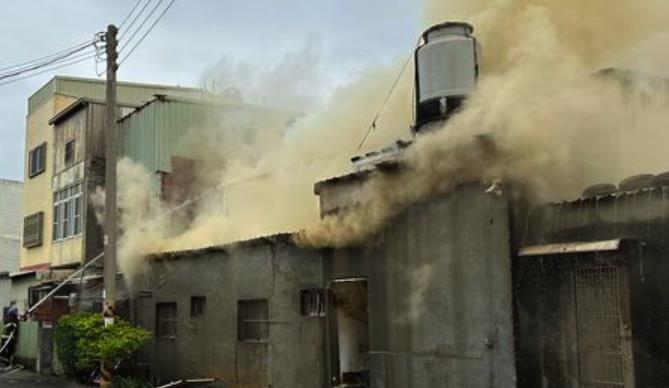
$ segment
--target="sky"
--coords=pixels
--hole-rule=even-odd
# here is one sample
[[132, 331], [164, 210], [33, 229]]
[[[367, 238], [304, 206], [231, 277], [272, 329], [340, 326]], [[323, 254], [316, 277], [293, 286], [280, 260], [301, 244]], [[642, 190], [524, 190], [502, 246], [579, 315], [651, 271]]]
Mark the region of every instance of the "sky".
[[[186, 86], [238, 87], [252, 99], [264, 102], [260, 83], [291, 82], [291, 77], [298, 73], [304, 81], [298, 86], [309, 89], [304, 95], [311, 97], [292, 104], [324, 101], [339, 86], [345, 85], [366, 69], [380, 65], [388, 65], [409, 53], [421, 28], [421, 9], [418, 0], [328, 0], [176, 0], [172, 7], [143, 42], [122, 64], [118, 73], [118, 80]], [[65, 1], [37, 0], [25, 1], [5, 1], [0, 22], [0, 69], [50, 54], [88, 39], [111, 23], [119, 24], [135, 4], [137, 0], [71, 0]], [[93, 59], [28, 79], [0, 86], [0, 178], [23, 180], [25, 118], [28, 97], [56, 74], [97, 78]], [[121, 61], [135, 42], [120, 51]], [[125, 43], [121, 32], [121, 49]]]

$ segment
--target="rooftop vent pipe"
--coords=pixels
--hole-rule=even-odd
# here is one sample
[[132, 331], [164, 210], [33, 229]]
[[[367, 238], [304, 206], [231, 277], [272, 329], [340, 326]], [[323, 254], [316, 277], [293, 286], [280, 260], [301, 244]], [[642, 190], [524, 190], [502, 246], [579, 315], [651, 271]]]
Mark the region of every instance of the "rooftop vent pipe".
[[473, 27], [467, 23], [459, 22], [447, 22], [433, 26], [426, 30], [422, 35], [423, 44], [419, 46], [415, 52], [415, 77], [416, 99], [415, 103], [416, 115], [414, 131], [418, 133], [425, 129], [424, 125], [437, 120], [446, 120], [460, 107], [467, 96], [472, 93], [475, 88], [479, 73], [480, 46], [473, 35]]

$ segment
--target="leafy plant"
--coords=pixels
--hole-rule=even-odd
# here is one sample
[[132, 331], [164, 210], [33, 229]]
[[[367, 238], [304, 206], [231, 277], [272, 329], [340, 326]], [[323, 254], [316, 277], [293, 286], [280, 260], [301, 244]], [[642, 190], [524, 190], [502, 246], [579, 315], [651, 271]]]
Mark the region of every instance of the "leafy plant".
[[114, 325], [105, 326], [102, 318], [99, 314], [83, 313], [63, 316], [56, 326], [54, 334], [58, 355], [63, 365], [66, 374], [76, 378], [83, 379], [90, 375], [103, 361], [115, 364], [127, 358], [140, 349], [151, 337], [151, 333], [141, 328], [133, 327], [127, 322], [117, 318]]

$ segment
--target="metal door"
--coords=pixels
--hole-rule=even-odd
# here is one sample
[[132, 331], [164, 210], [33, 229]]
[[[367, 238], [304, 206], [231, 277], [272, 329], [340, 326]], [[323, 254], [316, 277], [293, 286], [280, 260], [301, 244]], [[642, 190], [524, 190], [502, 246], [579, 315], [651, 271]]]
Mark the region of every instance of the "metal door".
[[591, 266], [587, 267], [575, 268], [574, 273], [577, 336], [578, 346], [579, 387], [584, 388], [633, 388], [634, 384], [631, 351], [631, 328], [629, 322], [628, 306], [629, 302], [625, 272], [622, 268], [611, 266]]

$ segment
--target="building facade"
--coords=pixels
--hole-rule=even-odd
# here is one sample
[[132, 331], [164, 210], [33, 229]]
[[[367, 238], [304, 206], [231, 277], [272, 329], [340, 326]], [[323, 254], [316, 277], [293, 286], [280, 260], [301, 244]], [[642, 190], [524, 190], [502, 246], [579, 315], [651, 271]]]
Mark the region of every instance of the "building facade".
[[[62, 243], [66, 236], [70, 237], [70, 223], [64, 230], [61, 225], [70, 217], [80, 217], [84, 214], [65, 214], [56, 220], [54, 209], [58, 212], [68, 206], [68, 210], [77, 208], [67, 204], [79, 192], [86, 198], [86, 187], [78, 187], [71, 180], [83, 173], [84, 160], [96, 153], [85, 149], [84, 144], [68, 143], [67, 137], [86, 132], [89, 146], [95, 144], [100, 147], [100, 141], [94, 138], [102, 133], [99, 129], [94, 130], [91, 126], [100, 125], [97, 118], [84, 119], [81, 112], [77, 117], [78, 122], [70, 121], [68, 125], [80, 125], [79, 129], [55, 130], [54, 124], [61, 124], [72, 111], [79, 112], [80, 106], [89, 104], [93, 100], [104, 100], [105, 84], [103, 80], [56, 76], [29, 98], [26, 128], [25, 173], [23, 216], [23, 238], [20, 262], [21, 270], [48, 271], [51, 267], [82, 260], [82, 254], [74, 252], [77, 244]], [[197, 95], [202, 93], [199, 89], [120, 82], [117, 90], [119, 106], [131, 107], [139, 105], [153, 98], [155, 94]], [[77, 222], [82, 231], [85, 227], [86, 219]], [[100, 108], [84, 110], [99, 113]], [[88, 98], [87, 102], [76, 102], [82, 98]], [[78, 158], [76, 164], [72, 158]]]

